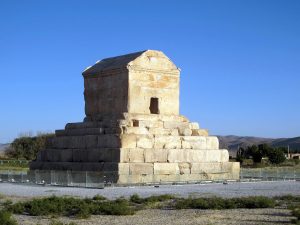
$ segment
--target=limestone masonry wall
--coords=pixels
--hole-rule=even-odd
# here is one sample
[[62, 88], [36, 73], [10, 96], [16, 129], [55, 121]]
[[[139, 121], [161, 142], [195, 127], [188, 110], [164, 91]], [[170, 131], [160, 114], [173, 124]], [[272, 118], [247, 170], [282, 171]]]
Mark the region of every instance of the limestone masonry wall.
[[85, 171], [96, 171], [107, 182], [126, 184], [174, 182], [190, 182], [202, 180], [214, 180], [239, 179], [239, 163], [229, 162], [229, 155], [227, 149], [219, 149], [219, 142], [217, 137], [209, 135], [208, 131], [200, 127], [198, 123], [189, 121], [186, 117], [179, 115], [179, 85], [180, 71], [162, 52], [149, 50], [122, 56], [105, 59], [98, 62], [93, 66], [84, 71], [84, 91], [86, 116], [83, 122], [66, 124], [65, 129], [56, 130], [54, 138], [48, 140], [46, 149], [39, 152], [37, 159], [30, 164], [30, 169], [47, 171], [56, 170]]

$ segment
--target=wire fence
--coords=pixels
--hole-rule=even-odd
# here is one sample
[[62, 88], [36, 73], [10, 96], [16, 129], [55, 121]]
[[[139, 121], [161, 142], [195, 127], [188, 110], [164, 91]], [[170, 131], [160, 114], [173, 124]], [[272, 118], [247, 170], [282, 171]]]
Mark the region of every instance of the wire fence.
[[254, 179], [270, 181], [275, 180], [300, 180], [300, 168], [286, 167], [268, 167], [264, 168], [241, 168], [240, 174], [240, 178], [241, 180], [246, 179]]
[[[47, 171], [36, 170], [34, 171], [18, 171], [0, 170], [0, 182], [22, 183], [25, 184], [49, 185], [58, 186], [79, 187], [94, 188], [103, 188], [106, 186], [114, 186], [117, 180], [117, 176], [114, 172], [109, 173], [86, 171], [53, 171], [55, 170]], [[241, 168], [240, 175], [240, 181], [250, 180], [255, 181], [259, 181], [294, 180], [300, 181], [300, 168], [279, 167], [277, 168]], [[196, 181], [193, 183], [220, 182], [226, 182], [226, 180], [220, 180], [216, 181]]]

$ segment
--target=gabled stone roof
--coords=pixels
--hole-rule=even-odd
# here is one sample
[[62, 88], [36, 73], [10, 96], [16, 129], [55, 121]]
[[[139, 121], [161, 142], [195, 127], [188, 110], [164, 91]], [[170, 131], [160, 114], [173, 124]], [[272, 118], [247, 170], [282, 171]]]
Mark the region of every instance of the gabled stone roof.
[[[134, 64], [135, 63], [130, 63], [134, 61], [139, 57], [145, 54], [146, 54], [148, 58], [150, 56], [154, 54], [155, 55], [160, 55], [160, 57], [164, 57], [168, 59], [169, 63], [170, 64], [171, 64], [172, 69], [178, 69], [172, 61], [167, 58], [162, 52], [154, 50], [143, 50], [145, 51], [141, 51], [129, 54], [108, 58], [102, 59], [92, 66], [88, 67], [84, 70], [82, 74], [85, 76], [86, 75], [94, 75], [99, 74], [105, 71], [117, 69], [128, 68], [128, 65]], [[142, 64], [140, 61], [135, 64]]]

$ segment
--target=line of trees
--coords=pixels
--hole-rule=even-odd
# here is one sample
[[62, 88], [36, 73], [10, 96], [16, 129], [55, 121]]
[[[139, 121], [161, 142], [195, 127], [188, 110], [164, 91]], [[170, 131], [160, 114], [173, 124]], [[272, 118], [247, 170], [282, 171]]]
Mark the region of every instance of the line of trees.
[[262, 159], [262, 158], [266, 157], [273, 164], [279, 164], [285, 161], [286, 158], [284, 153], [288, 151], [285, 147], [281, 147], [275, 148], [270, 146], [266, 144], [263, 144], [259, 145], [255, 145], [249, 146], [246, 148], [240, 148], [237, 153], [236, 160], [242, 163], [244, 159], [251, 159], [256, 163], [260, 163]]
[[17, 138], [13, 141], [5, 152], [5, 155], [10, 158], [18, 159], [33, 160], [35, 159], [38, 152], [46, 147], [48, 139], [54, 136], [54, 134], [39, 134], [39, 135], [32, 137], [26, 136]]

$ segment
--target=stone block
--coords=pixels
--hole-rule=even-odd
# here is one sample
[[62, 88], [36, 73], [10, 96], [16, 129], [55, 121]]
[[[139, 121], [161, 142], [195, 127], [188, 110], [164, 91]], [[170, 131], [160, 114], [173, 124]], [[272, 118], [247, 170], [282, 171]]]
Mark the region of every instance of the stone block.
[[87, 122], [70, 123], [67, 123], [65, 127], [66, 130], [73, 129], [77, 129], [94, 128], [98, 128], [103, 126], [103, 124], [101, 122], [97, 121], [89, 121]]
[[85, 140], [86, 146], [84, 147], [89, 148], [96, 148], [98, 145], [98, 136], [94, 135], [89, 135], [85, 136]]
[[206, 148], [209, 149], [219, 149], [219, 141], [217, 137], [213, 136], [210, 136], [206, 137]]
[[192, 136], [208, 136], [208, 131], [204, 129], [192, 129]]
[[222, 171], [221, 165], [223, 164], [221, 163], [216, 163], [210, 162], [208, 163], [191, 163], [191, 172], [192, 174], [207, 173], [217, 173], [224, 172], [226, 171]]
[[167, 183], [179, 182], [180, 180], [180, 176], [182, 175], [178, 174], [157, 174], [153, 175], [153, 182], [158, 183], [162, 183], [162, 184], [164, 183], [169, 184]]
[[126, 175], [128, 176], [130, 174], [129, 163], [118, 163], [118, 174], [121, 175]]
[[182, 149], [168, 149], [168, 161], [169, 163], [184, 162], [188, 162], [189, 155], [187, 154], [189, 154], [188, 150]]
[[153, 174], [153, 163], [129, 163], [129, 173], [130, 175], [134, 175]]
[[121, 143], [121, 147], [124, 148], [135, 148], [137, 145], [137, 135], [133, 134], [122, 134], [120, 138]]
[[178, 174], [180, 173], [178, 165], [178, 163], [154, 163], [154, 174], [157, 175], [163, 175], [174, 174]]
[[206, 138], [207, 137], [199, 136], [191, 136], [189, 137], [182, 137], [182, 145], [186, 147], [186, 148], [197, 149], [202, 150], [207, 149]]
[[171, 131], [170, 129], [158, 128], [149, 128], [149, 133], [155, 135], [170, 135]]
[[183, 139], [182, 144], [182, 149], [192, 149], [192, 146], [190, 142], [188, 141], [184, 141]]
[[191, 164], [189, 163], [178, 163], [179, 169], [181, 175], [184, 174], [190, 174], [191, 172]]
[[167, 149], [146, 149], [144, 150], [145, 162], [149, 163], [160, 162], [167, 162], [168, 153]]
[[133, 149], [129, 149], [129, 162], [137, 163], [141, 162], [139, 163], [145, 162], [144, 149], [139, 148], [135, 148]]
[[178, 129], [172, 129], [170, 135], [173, 136], [178, 136], [179, 134]]
[[88, 161], [88, 157], [87, 152], [85, 149], [73, 149], [73, 162], [86, 162]]
[[98, 142], [97, 147], [100, 148], [119, 148], [121, 145], [120, 141], [120, 137], [118, 135], [108, 134], [106, 135], [99, 135], [98, 138]]
[[104, 128], [80, 128], [76, 129], [72, 129], [60, 130], [56, 130], [55, 133], [57, 137], [62, 136], [78, 136], [93, 135], [97, 135], [104, 134]]
[[180, 135], [183, 136], [191, 136], [192, 134], [192, 130], [188, 128], [182, 127], [184, 128], [179, 128], [178, 130]]
[[118, 183], [121, 184], [139, 184], [152, 183], [153, 181], [153, 175], [151, 174], [147, 174], [149, 175], [120, 175], [118, 179]]
[[125, 127], [124, 132], [126, 134], [145, 134], [143, 135], [149, 134], [149, 132], [147, 128], [143, 127]]
[[141, 135], [137, 137], [137, 147], [146, 149], [149, 148], [153, 148], [154, 142], [154, 140], [152, 136], [148, 135]]
[[139, 127], [150, 128], [163, 128], [163, 122], [161, 121], [154, 121], [144, 120], [140, 120], [139, 123]]
[[[120, 127], [114, 127], [112, 128], [105, 128], [104, 129], [103, 133], [108, 134], [122, 134], [123, 132], [122, 128]], [[103, 128], [99, 128], [102, 129], [103, 129]]]
[[189, 124], [189, 128], [192, 129], [199, 129], [199, 124], [196, 122], [192, 122], [190, 123]]
[[177, 149], [181, 148], [181, 141], [179, 136], [157, 136], [156, 138], [155, 136], [155, 141], [154, 148], [157, 149], [161, 149], [163, 148], [167, 149], [171, 149], [173, 148]]
[[102, 149], [90, 149], [86, 150], [87, 158], [87, 162], [119, 162], [119, 149], [115, 149], [106, 148]]
[[224, 149], [219, 151], [221, 151], [221, 157], [220, 161], [223, 162], [228, 162], [229, 160], [229, 154], [228, 150]]
[[189, 128], [189, 123], [187, 122], [170, 121], [169, 121], [165, 121], [164, 124], [164, 128], [169, 129], [174, 129], [179, 128], [177, 129]]
[[128, 148], [120, 148], [120, 163], [129, 163], [129, 153], [130, 149]]
[[221, 162], [222, 158], [223, 151], [219, 150], [185, 150], [188, 151], [188, 162]]

